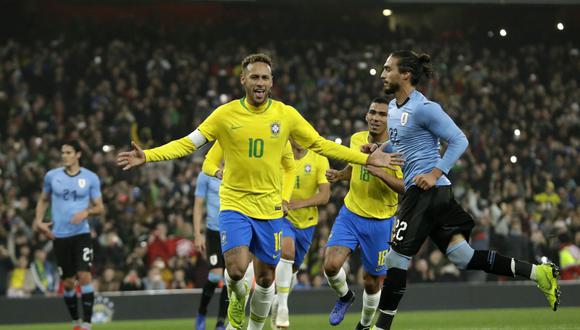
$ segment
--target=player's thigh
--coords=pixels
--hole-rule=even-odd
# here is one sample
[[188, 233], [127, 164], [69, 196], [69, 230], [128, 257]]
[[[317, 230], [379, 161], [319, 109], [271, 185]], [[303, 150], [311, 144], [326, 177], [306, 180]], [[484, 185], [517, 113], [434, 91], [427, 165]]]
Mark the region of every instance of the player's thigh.
[[218, 268], [224, 269], [225, 263], [223, 255], [221, 249], [220, 235], [218, 231], [210, 230], [208, 229], [206, 233], [206, 252], [207, 258], [209, 265], [209, 269], [212, 270]]
[[433, 222], [429, 214], [429, 210], [436, 187], [425, 191], [416, 186], [412, 186], [407, 190], [399, 207], [398, 218], [395, 224], [395, 228], [392, 234], [391, 248], [398, 253], [407, 256], [414, 256], [418, 251], [430, 233], [433, 227]]
[[469, 240], [473, 228], [475, 223], [471, 215], [462, 208], [455, 200], [450, 187], [446, 187], [440, 191], [441, 198], [436, 198], [434, 203], [437, 208], [438, 212], [433, 215], [434, 223], [436, 224], [431, 233], [430, 237], [438, 247], [441, 252], [445, 254], [451, 240], [458, 234], [462, 236], [464, 240]]
[[366, 219], [360, 219], [360, 223], [358, 227], [359, 242], [361, 250], [361, 256], [364, 269], [366, 273], [375, 276], [384, 276], [386, 273], [386, 258], [389, 248], [390, 232], [391, 234], [394, 218], [394, 217], [382, 220]]
[[278, 219], [264, 220], [251, 219], [250, 224], [251, 222], [253, 237], [249, 245], [250, 251], [254, 254], [255, 258], [263, 263], [276, 266], [280, 258], [282, 246], [282, 232], [283, 218]]
[[282, 221], [282, 251], [281, 258], [288, 260], [295, 260], [295, 247], [296, 233], [297, 229], [294, 227], [290, 221], [284, 218]]
[[350, 211], [343, 205], [331, 229], [327, 245], [327, 249], [334, 246], [338, 246], [345, 247], [351, 250], [351, 252], [355, 250], [358, 245], [358, 241], [356, 231], [356, 222], [359, 218], [355, 214]]
[[77, 270], [75, 268], [75, 252], [74, 247], [70, 238], [55, 238], [53, 242], [54, 251], [59, 269], [60, 274], [63, 279], [74, 279]]
[[314, 234], [315, 228], [314, 226], [302, 229], [296, 229], [295, 232], [296, 232], [294, 244], [295, 246], [294, 263], [293, 268], [298, 269], [303, 262], [310, 248]]
[[93, 248], [92, 241], [89, 233], [85, 234], [78, 235], [73, 237], [74, 244], [75, 272], [91, 272], [94, 255], [93, 254]]
[[251, 241], [253, 236], [252, 228], [249, 217], [239, 212], [226, 210], [227, 211], [221, 211], [219, 215], [220, 241], [221, 249], [226, 256], [228, 250], [241, 246], [249, 247]]

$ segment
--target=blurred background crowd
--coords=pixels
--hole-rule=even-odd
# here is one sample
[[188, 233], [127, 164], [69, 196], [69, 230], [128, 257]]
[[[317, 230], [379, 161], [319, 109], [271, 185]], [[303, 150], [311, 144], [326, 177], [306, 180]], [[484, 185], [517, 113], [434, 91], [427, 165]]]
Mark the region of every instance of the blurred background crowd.
[[[204, 152], [180, 160], [148, 165], [128, 173], [115, 167], [114, 156], [134, 140], [144, 147], [156, 146], [190, 133], [216, 106], [244, 95], [239, 83], [240, 61], [247, 54], [263, 51], [275, 60], [273, 97], [297, 108], [323, 136], [348, 145], [350, 134], [367, 128], [363, 117], [372, 98], [383, 95], [378, 77], [389, 51], [406, 48], [429, 53], [438, 76], [418, 88], [446, 110], [470, 139], [469, 149], [451, 172], [456, 197], [477, 221], [471, 240], [475, 249], [492, 249], [531, 262], [554, 261], [562, 267], [564, 279], [576, 279], [580, 273], [580, 87], [580, 45], [568, 39], [538, 35], [535, 40], [516, 39], [503, 40], [492, 30], [402, 28], [391, 23], [345, 17], [330, 26], [305, 17], [270, 13], [246, 19], [221, 18], [217, 23], [201, 25], [130, 19], [97, 22], [74, 20], [55, 26], [41, 20], [34, 28], [0, 41], [0, 296], [58, 295], [60, 285], [50, 240], [30, 228], [45, 172], [60, 165], [60, 143], [70, 138], [80, 141], [83, 148], [81, 165], [99, 174], [106, 214], [90, 220], [95, 249], [94, 280], [97, 291], [202, 288], [207, 278], [207, 261], [194, 250], [192, 224], [193, 195]], [[326, 285], [321, 268], [326, 239], [349, 186], [345, 183], [333, 184], [330, 204], [320, 207], [320, 218], [312, 248], [300, 272], [298, 289]], [[459, 271], [428, 241], [413, 261], [409, 279], [411, 283], [447, 281], [504, 281], [509, 279]], [[350, 281], [361, 282], [361, 265], [356, 252], [348, 262]], [[335, 169], [345, 164], [330, 162]], [[292, 36], [284, 34], [291, 26]]]

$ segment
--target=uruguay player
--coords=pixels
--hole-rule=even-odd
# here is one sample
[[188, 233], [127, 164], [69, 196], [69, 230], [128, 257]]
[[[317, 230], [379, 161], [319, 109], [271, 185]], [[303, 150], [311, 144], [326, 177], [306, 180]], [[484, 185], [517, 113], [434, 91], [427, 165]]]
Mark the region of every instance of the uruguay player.
[[[210, 176], [202, 172], [198, 175], [196, 184], [193, 214], [194, 232], [194, 240], [196, 249], [202, 253], [206, 252], [210, 270], [208, 276], [208, 280], [203, 288], [196, 320], [196, 330], [205, 330], [207, 308], [217, 286], [222, 279], [225, 265], [221, 247], [219, 229], [219, 222], [218, 218], [220, 205], [219, 200], [219, 190], [221, 183], [222, 173], [222, 169], [217, 169], [214, 176]], [[227, 291], [224, 286], [220, 296], [216, 330], [226, 330], [224, 325], [227, 309]], [[207, 222], [206, 224], [205, 237], [202, 233], [202, 220], [205, 206]]]
[[[48, 171], [44, 178], [43, 189], [36, 207], [34, 227], [48, 237], [54, 240], [54, 250], [64, 283], [64, 300], [74, 323], [74, 330], [87, 330], [91, 328], [91, 321], [94, 297], [91, 272], [93, 253], [88, 217], [103, 213], [104, 208], [101, 196], [100, 181], [97, 175], [91, 171], [79, 165], [81, 154], [80, 145], [75, 141], [65, 143], [61, 147], [61, 158], [64, 166]], [[81, 288], [81, 298], [83, 309], [82, 323], [78, 314], [78, 303], [75, 288], [75, 275]], [[42, 222], [49, 204], [51, 204], [51, 222]]]
[[[405, 161], [403, 169], [406, 192], [399, 208], [399, 218], [394, 233], [392, 249], [387, 256], [388, 277], [385, 279], [379, 306], [380, 313], [375, 329], [389, 329], [400, 301], [405, 292], [407, 271], [410, 259], [415, 255], [425, 240], [429, 236], [443, 253], [460, 269], [480, 270], [503, 276], [521, 276], [535, 281], [547, 297], [550, 307], [554, 310], [558, 308], [560, 291], [557, 281], [558, 269], [554, 264], [535, 265], [499, 254], [495, 251], [474, 250], [467, 242], [474, 224], [472, 217], [455, 201], [447, 174], [468, 146], [468, 141], [463, 133], [437, 103], [429, 100], [414, 88], [423, 77], [428, 77], [432, 74], [429, 55], [405, 50], [392, 53], [386, 61], [381, 77], [384, 84], [384, 91], [395, 96], [389, 105], [388, 122], [390, 139], [395, 150], [403, 154]], [[442, 158], [439, 153], [439, 139], [445, 140], [449, 145]]]

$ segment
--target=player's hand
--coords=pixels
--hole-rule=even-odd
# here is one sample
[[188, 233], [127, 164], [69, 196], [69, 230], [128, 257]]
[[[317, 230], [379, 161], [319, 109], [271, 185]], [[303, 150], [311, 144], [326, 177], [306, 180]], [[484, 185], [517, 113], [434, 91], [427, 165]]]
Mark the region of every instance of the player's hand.
[[289, 210], [294, 210], [299, 209], [304, 207], [303, 202], [302, 200], [291, 200], [288, 205], [289, 206]]
[[89, 216], [89, 212], [86, 210], [85, 210], [75, 213], [73, 217], [70, 221], [71, 224], [78, 224], [80, 223]]
[[341, 180], [342, 179], [342, 175], [341, 171], [333, 169], [327, 169], [325, 175], [327, 179], [330, 183], [334, 183]]
[[223, 177], [223, 171], [220, 169], [215, 172], [215, 177], [221, 180]]
[[195, 250], [202, 254], [203, 255], [205, 255], [206, 246], [205, 241], [205, 236], [200, 233], [196, 233], [194, 236], [194, 244]]
[[50, 227], [51, 227], [53, 223], [51, 222], [45, 223], [47, 222], [36, 222], [34, 226], [35, 229], [40, 232], [46, 236], [51, 240], [55, 238]]
[[370, 154], [376, 150], [379, 146], [378, 144], [374, 143], [369, 143], [361, 146], [360, 151], [364, 153]]
[[387, 153], [381, 150], [382, 148], [376, 148], [368, 158], [366, 165], [373, 165], [379, 167], [386, 167], [392, 170], [397, 171], [396, 166], [401, 166], [404, 164], [403, 155], [400, 153]]
[[435, 186], [436, 182], [438, 178], [437, 177], [434, 173], [430, 172], [431, 173], [422, 174], [418, 175], [413, 178], [413, 182], [419, 187], [424, 190], [427, 190]]
[[145, 163], [146, 159], [145, 154], [141, 148], [133, 141], [131, 142], [132, 150], [130, 151], [120, 152], [117, 156], [117, 166], [123, 167], [122, 169], [125, 171], [130, 169], [141, 165]]
[[287, 216], [288, 213], [290, 208], [289, 203], [287, 201], [283, 200], [282, 203], [283, 212], [284, 216]]

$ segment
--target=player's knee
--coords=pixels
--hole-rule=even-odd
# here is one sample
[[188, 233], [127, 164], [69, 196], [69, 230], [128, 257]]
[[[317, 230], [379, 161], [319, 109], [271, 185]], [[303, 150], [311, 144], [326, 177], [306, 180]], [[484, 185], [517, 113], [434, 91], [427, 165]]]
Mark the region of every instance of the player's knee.
[[65, 290], [73, 290], [75, 287], [75, 282], [74, 278], [67, 278], [63, 280], [63, 286]]
[[474, 254], [474, 249], [465, 241], [461, 242], [447, 248], [446, 255], [450, 261], [454, 264], [460, 269], [466, 269]]
[[409, 264], [411, 259], [412, 258], [398, 253], [392, 249], [388, 252], [386, 259], [386, 263], [387, 269], [396, 268], [404, 270], [406, 270], [409, 268]]
[[92, 283], [92, 277], [90, 272], [78, 272], [77, 276], [78, 274], [79, 283], [81, 286], [86, 285]]
[[338, 260], [331, 257], [330, 258], [326, 258], [324, 262], [324, 271], [326, 275], [331, 277], [336, 275], [339, 272], [342, 265], [339, 260]]
[[371, 274], [366, 274], [364, 277], [364, 288], [366, 293], [367, 291], [367, 294], [373, 294], [377, 293], [380, 289], [380, 280], [378, 277], [370, 275]]
[[268, 288], [269, 287], [273, 284], [274, 280], [274, 278], [273, 274], [262, 274], [262, 275], [256, 278], [256, 284], [264, 288]]
[[290, 260], [294, 260], [295, 256], [295, 255], [294, 251], [286, 250], [283, 249], [281, 254], [281, 258], [283, 259]]

